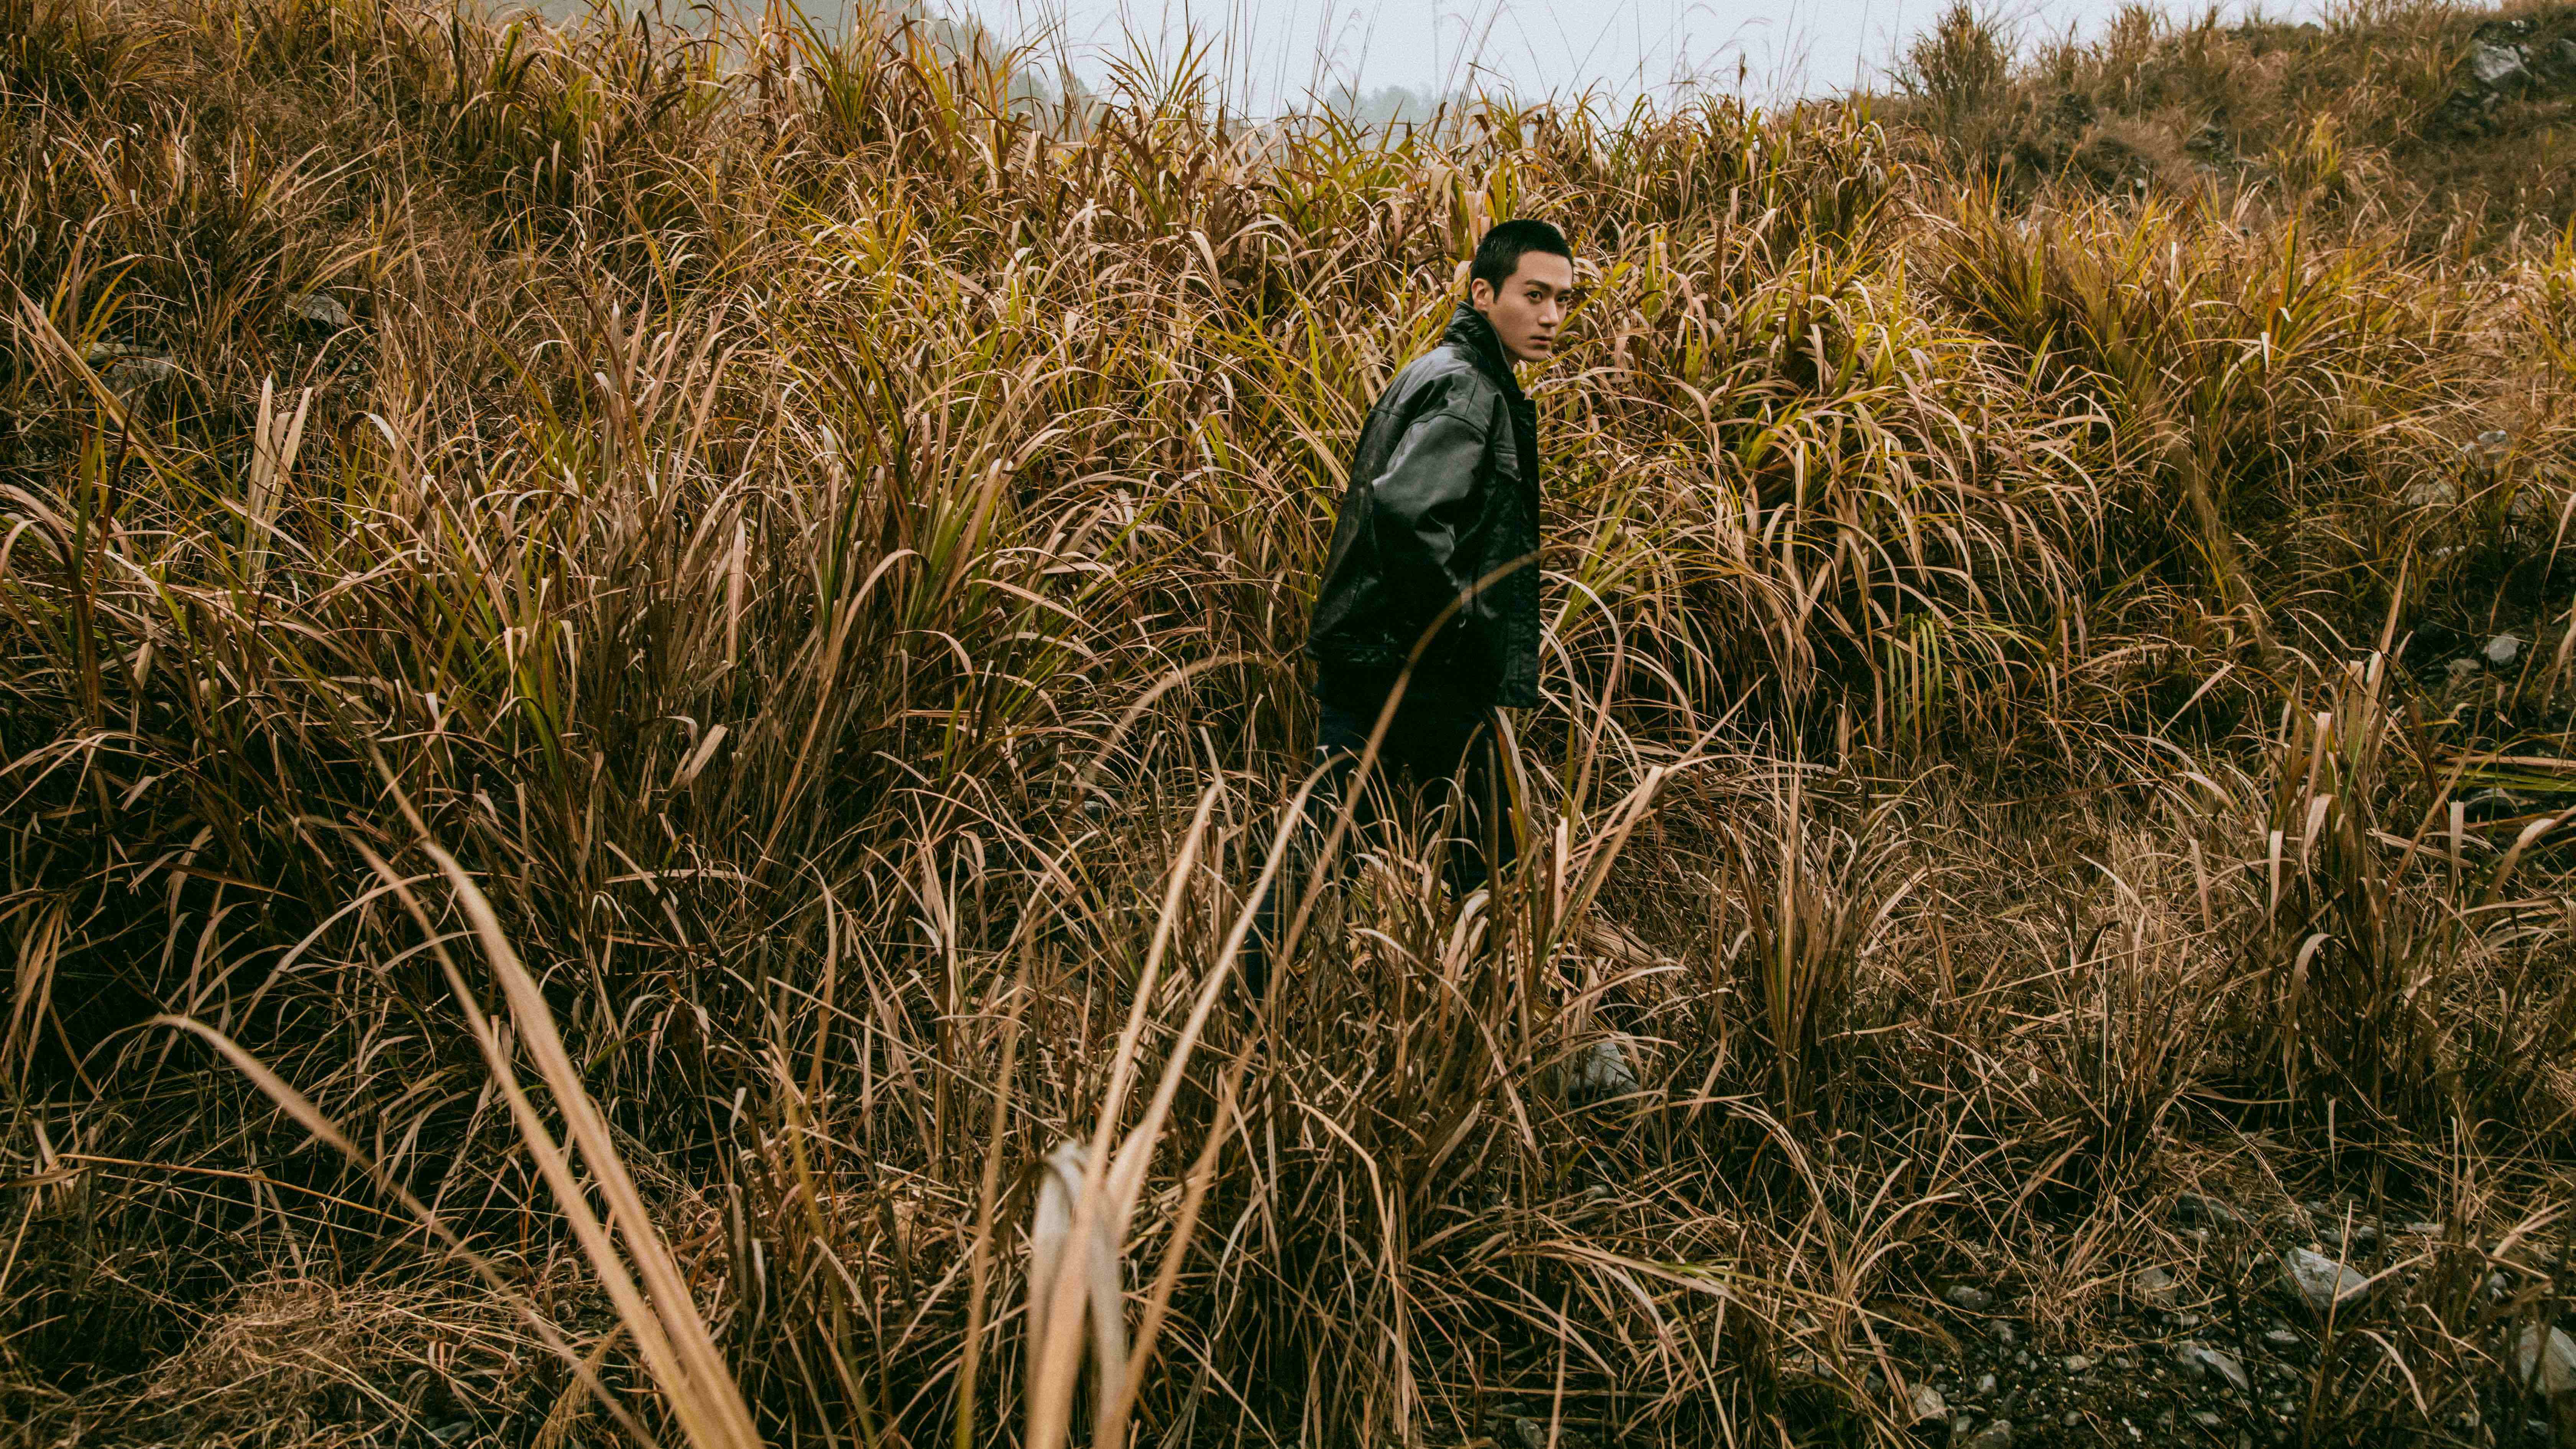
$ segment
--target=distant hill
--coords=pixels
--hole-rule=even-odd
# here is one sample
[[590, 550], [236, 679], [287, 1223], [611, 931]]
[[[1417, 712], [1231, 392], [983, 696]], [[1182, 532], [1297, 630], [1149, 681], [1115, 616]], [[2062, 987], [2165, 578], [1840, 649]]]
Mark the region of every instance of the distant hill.
[[1904, 55], [1881, 114], [1931, 135], [1970, 171], [2016, 193], [2069, 182], [2100, 190], [2190, 191], [2210, 183], [2259, 183], [2275, 201], [2381, 215], [2422, 244], [2450, 236], [2564, 228], [2576, 210], [2576, 5], [2553, 4], [2470, 11], [2448, 6], [2358, 7], [2327, 23], [2175, 23], [2133, 4], [2097, 39], [2021, 52], [2007, 26], [1958, 3]]
[[[1444, 95], [1430, 88], [1389, 85], [1363, 90], [1346, 82], [1289, 104], [1291, 110], [1313, 114], [1328, 113], [1366, 128], [1397, 124], [1427, 125], [1447, 109], [1459, 112], [1475, 98], [1461, 91]], [[930, 5], [918, 0], [889, 1], [878, 13], [917, 25], [933, 44], [958, 53], [1002, 57], [1009, 43], [971, 15], [960, 18], [948, 7]], [[817, 38], [837, 45], [847, 39], [858, 7], [847, 0], [809, 0], [801, 6], [790, 5]], [[1032, 58], [1015, 80], [1015, 88], [1053, 101], [1069, 90], [1080, 96], [1092, 93], [1079, 78], [1058, 74], [1043, 55]], [[495, 16], [530, 9], [557, 23], [571, 22], [595, 8], [599, 0], [525, 0], [488, 7]], [[605, 0], [611, 8], [627, 14], [657, 14], [678, 25], [700, 28], [704, 18], [680, 0]], [[735, 8], [749, 22], [756, 22], [765, 8], [755, 0], [735, 0]]]

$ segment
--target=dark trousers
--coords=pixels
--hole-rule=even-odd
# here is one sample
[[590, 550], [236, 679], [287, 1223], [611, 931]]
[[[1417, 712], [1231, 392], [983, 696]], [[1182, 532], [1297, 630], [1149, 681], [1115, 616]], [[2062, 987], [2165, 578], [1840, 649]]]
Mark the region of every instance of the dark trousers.
[[[1462, 901], [1512, 862], [1517, 852], [1508, 781], [1490, 709], [1407, 695], [1390, 722], [1369, 778], [1352, 807], [1350, 824], [1325, 870], [1336, 879], [1354, 851], [1382, 840], [1385, 830], [1418, 806], [1421, 818], [1440, 822], [1444, 879], [1454, 900]], [[1243, 965], [1246, 985], [1257, 993], [1264, 988], [1270, 953], [1292, 923], [1318, 856], [1341, 813], [1383, 703], [1362, 709], [1320, 698], [1315, 764], [1322, 773], [1290, 841], [1281, 872], [1257, 908], [1254, 928], [1246, 942]]]

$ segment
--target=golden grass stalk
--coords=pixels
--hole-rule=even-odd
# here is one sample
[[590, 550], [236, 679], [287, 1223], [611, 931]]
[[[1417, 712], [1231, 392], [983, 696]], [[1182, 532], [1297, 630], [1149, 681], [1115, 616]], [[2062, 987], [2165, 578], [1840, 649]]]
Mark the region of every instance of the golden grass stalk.
[[309, 1098], [286, 1082], [224, 1032], [192, 1018], [163, 1015], [144, 1024], [188, 1031], [206, 1042], [301, 1127], [332, 1148], [367, 1175], [379, 1190], [401, 1202], [425, 1228], [468, 1262], [501, 1299], [509, 1303], [571, 1371], [579, 1387], [607, 1408], [621, 1428], [645, 1446], [655, 1443], [654, 1437], [597, 1377], [597, 1367], [614, 1336], [606, 1336], [585, 1356], [564, 1340], [555, 1326], [486, 1259], [459, 1239], [432, 1208], [387, 1174], [374, 1158], [346, 1136]]
[[[443, 848], [424, 843], [471, 925], [509, 1005], [516, 1038], [537, 1067], [591, 1176], [585, 1184], [519, 1084], [499, 1035], [476, 1006], [462, 977], [451, 977], [495, 1082], [505, 1095], [520, 1131], [675, 1420], [695, 1449], [756, 1449], [762, 1442], [736, 1384], [715, 1347], [687, 1280], [631, 1178], [556, 1029], [552, 1014], [471, 876]], [[589, 1194], [594, 1185], [607, 1206], [608, 1227], [594, 1213]]]

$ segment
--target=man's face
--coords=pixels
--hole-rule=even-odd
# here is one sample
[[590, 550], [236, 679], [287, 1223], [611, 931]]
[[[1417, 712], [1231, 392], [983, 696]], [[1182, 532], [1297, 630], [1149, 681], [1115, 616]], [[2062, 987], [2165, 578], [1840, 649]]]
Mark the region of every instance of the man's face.
[[1542, 362], [1553, 355], [1574, 282], [1573, 264], [1567, 257], [1536, 251], [1523, 254], [1513, 275], [1497, 290], [1481, 279], [1471, 283], [1471, 304], [1490, 321], [1508, 355], [1518, 363]]

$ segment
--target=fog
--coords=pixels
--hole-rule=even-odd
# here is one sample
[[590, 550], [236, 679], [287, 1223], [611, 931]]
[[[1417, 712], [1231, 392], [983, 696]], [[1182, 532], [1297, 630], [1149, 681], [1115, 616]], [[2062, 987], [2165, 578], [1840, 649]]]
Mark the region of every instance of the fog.
[[[1939, 17], [1943, 0], [1374, 0], [934, 0], [927, 9], [978, 22], [997, 37], [1067, 67], [1095, 90], [1110, 87], [1121, 59], [1141, 59], [1163, 69], [1190, 53], [1222, 80], [1232, 106], [1265, 114], [1321, 96], [1370, 98], [1372, 112], [1424, 107], [1440, 95], [1507, 92], [1526, 97], [1589, 94], [1617, 105], [1642, 97], [1664, 100], [1697, 88], [1742, 93], [1768, 101], [1880, 86], [1906, 43]], [[2019, 0], [1989, 7], [2024, 44], [2094, 32], [2120, 9], [2124, 0]], [[2238, 0], [2218, 7], [2222, 15], [2308, 18], [2325, 0], [2294, 0], [2259, 7]], [[806, 0], [808, 11], [829, 32], [848, 14], [844, 0]], [[541, 0], [540, 8], [559, 15], [581, 9], [583, 0]], [[2202, 13], [2198, 7], [2163, 5], [2178, 18]], [[677, 0], [661, 0], [668, 14], [687, 14]], [[629, 9], [653, 0], [622, 0]]]

